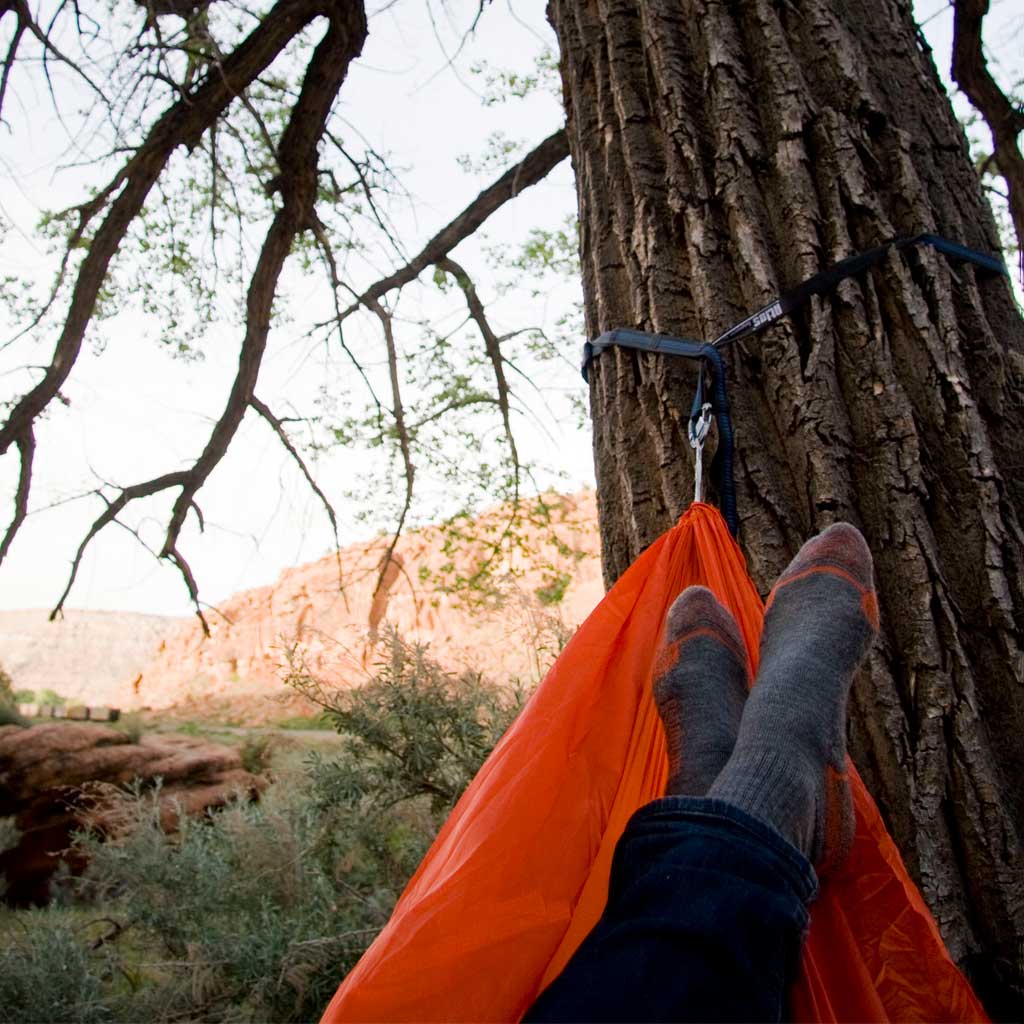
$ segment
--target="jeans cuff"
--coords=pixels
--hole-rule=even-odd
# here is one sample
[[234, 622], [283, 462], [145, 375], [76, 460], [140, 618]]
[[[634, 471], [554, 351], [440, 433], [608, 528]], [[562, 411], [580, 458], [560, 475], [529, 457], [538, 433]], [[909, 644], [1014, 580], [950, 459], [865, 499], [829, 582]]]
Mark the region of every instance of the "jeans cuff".
[[775, 828], [731, 803], [715, 798], [670, 795], [654, 801], [640, 808], [633, 816], [627, 826], [625, 834], [632, 834], [649, 826], [659, 827], [672, 824], [711, 825], [758, 840], [774, 857], [797, 895], [806, 906], [817, 897], [819, 889], [817, 876], [808, 858]]

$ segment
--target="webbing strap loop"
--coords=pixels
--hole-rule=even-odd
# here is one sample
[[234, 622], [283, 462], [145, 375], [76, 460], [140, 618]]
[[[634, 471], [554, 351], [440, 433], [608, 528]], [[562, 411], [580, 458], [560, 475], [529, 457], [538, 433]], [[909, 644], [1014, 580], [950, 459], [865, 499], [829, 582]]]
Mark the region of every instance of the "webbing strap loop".
[[758, 333], [799, 307], [811, 297], [833, 290], [841, 281], [873, 267], [882, 262], [890, 249], [901, 250], [927, 244], [951, 259], [970, 262], [985, 272], [1009, 276], [1005, 264], [998, 258], [950, 241], [934, 234], [923, 233], [915, 236], [892, 239], [872, 249], [855, 254], [824, 269], [730, 328], [711, 343], [720, 348], [750, 334]]
[[[617, 345], [643, 351], [681, 356], [701, 360], [701, 370], [688, 428], [690, 439], [698, 431], [704, 405], [709, 403], [714, 415], [720, 441], [711, 467], [720, 498], [721, 510], [731, 532], [736, 535], [738, 528], [737, 508], [733, 478], [733, 454], [734, 434], [730, 418], [722, 354], [709, 343], [623, 328], [619, 328], [603, 334], [584, 345], [582, 372], [585, 380], [589, 380], [589, 365], [592, 359], [611, 346]], [[704, 363], [711, 369], [711, 396], [709, 402], [705, 401]]]
[[[700, 433], [700, 446], [707, 432], [706, 411], [709, 405], [714, 414], [719, 434], [719, 443], [712, 469], [717, 478], [722, 513], [733, 536], [737, 533], [738, 521], [733, 473], [734, 438], [726, 392], [724, 367], [720, 350], [734, 341], [762, 331], [803, 304], [812, 296], [831, 291], [843, 280], [879, 264], [891, 249], [900, 250], [927, 244], [951, 259], [970, 262], [985, 272], [1009, 276], [1004, 263], [996, 257], [964, 246], [934, 234], [924, 233], [915, 236], [892, 239], [875, 248], [853, 255], [821, 271], [728, 329], [711, 343], [623, 328], [608, 331], [583, 345], [582, 376], [589, 382], [589, 363], [604, 350], [614, 345], [650, 352], [681, 356], [700, 360], [698, 379], [687, 434], [700, 462], [700, 450], [694, 440]], [[710, 403], [705, 401], [705, 365], [712, 370], [712, 395]]]

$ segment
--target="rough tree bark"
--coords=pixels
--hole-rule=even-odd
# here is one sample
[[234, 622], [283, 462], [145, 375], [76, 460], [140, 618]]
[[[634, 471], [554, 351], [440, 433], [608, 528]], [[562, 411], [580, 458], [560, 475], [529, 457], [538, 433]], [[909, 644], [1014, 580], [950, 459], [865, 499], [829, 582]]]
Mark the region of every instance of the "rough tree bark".
[[[763, 593], [805, 537], [838, 518], [857, 523], [875, 551], [884, 627], [850, 707], [854, 755], [957, 960], [965, 967], [995, 1015], [1020, 1007], [1024, 926], [1024, 859], [1021, 854], [1024, 708], [1024, 330], [1005, 280], [981, 277], [925, 248], [901, 254], [727, 355], [735, 421], [742, 546]], [[933, 231], [982, 250], [997, 251], [997, 235], [956, 121], [912, 21], [908, 3], [741, 0], [729, 5], [697, 0], [550, 0], [549, 14], [559, 37], [570, 149], [578, 184], [586, 324], [590, 337], [619, 325], [708, 339], [829, 263], [897, 236]], [[693, 470], [685, 433], [695, 369], [682, 361], [619, 349], [602, 354], [591, 371], [591, 400], [604, 564], [609, 584], [683, 510], [692, 492]]]

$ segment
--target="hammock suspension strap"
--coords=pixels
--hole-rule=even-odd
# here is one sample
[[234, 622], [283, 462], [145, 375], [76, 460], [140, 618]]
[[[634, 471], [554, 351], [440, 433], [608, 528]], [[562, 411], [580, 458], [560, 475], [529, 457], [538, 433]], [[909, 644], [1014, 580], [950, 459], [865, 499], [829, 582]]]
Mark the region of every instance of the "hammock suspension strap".
[[[721, 511], [733, 536], [737, 535], [738, 519], [733, 471], [734, 435], [729, 410], [721, 349], [742, 338], [759, 333], [800, 307], [812, 297], [834, 290], [840, 282], [880, 264], [891, 248], [898, 251], [927, 244], [952, 260], [970, 262], [986, 273], [1009, 276], [1006, 266], [999, 258], [967, 247], [929, 232], [912, 236], [893, 239], [873, 248], [851, 256], [819, 272], [731, 327], [710, 343], [625, 328], [615, 328], [584, 344], [581, 370], [585, 381], [589, 381], [590, 362], [603, 351], [613, 345], [654, 353], [679, 356], [699, 360], [697, 384], [688, 427], [689, 442], [695, 453], [695, 502], [703, 499], [702, 451], [713, 414], [718, 429], [719, 443], [711, 468], [719, 495]], [[706, 392], [705, 369], [711, 372], [711, 388]]]

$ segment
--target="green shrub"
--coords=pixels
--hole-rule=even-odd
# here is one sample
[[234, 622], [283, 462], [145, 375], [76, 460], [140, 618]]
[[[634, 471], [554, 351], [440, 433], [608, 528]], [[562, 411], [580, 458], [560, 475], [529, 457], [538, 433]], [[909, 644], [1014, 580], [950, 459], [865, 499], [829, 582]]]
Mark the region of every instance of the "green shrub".
[[20, 689], [13, 692], [13, 698], [16, 703], [21, 704], [26, 704], [33, 703], [36, 698], [35, 690], [25, 689]]
[[0, 726], [7, 725], [25, 726], [30, 723], [19, 713], [10, 675], [0, 665]]
[[127, 735], [131, 743], [138, 744], [145, 730], [145, 721], [143, 715], [139, 712], [129, 712], [121, 715], [115, 723], [112, 723], [113, 728], [123, 732]]
[[4, 668], [0, 663], [0, 700], [14, 701], [14, 697], [13, 682], [10, 675]]
[[239, 750], [243, 768], [250, 773], [257, 775], [266, 774], [270, 768], [276, 743], [274, 737], [269, 734], [251, 733], [246, 736]]
[[61, 706], [66, 703], [66, 699], [50, 688], [45, 688], [38, 692], [38, 703], [43, 704]]
[[57, 910], [5, 913], [4, 941], [0, 945], [0, 1022], [58, 1022], [73, 1021], [89, 1024], [111, 1020], [110, 1011], [101, 998], [101, 958], [94, 955], [66, 915]]
[[15, 704], [0, 700], [0, 726], [9, 725], [14, 725], [25, 727], [30, 724], [28, 720], [20, 714]]
[[473, 671], [454, 677], [428, 658], [423, 647], [406, 644], [392, 631], [386, 635], [377, 674], [372, 681], [357, 690], [326, 692], [306, 676], [293, 670], [290, 683], [324, 708], [326, 720], [347, 739], [347, 756], [317, 765], [314, 774], [320, 788], [351, 804], [366, 800], [384, 808], [418, 796], [428, 797], [435, 813], [447, 814], [523, 704], [524, 693], [495, 686]]

